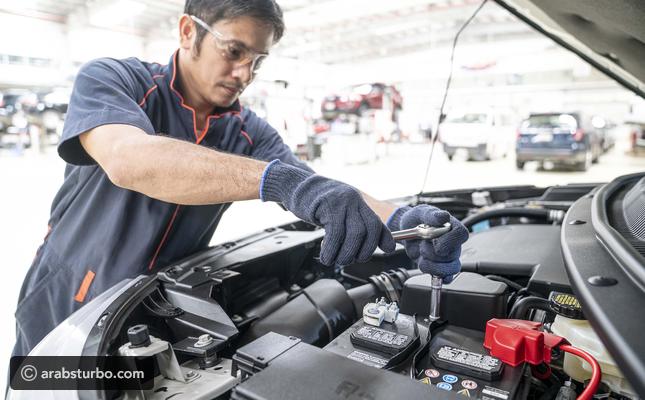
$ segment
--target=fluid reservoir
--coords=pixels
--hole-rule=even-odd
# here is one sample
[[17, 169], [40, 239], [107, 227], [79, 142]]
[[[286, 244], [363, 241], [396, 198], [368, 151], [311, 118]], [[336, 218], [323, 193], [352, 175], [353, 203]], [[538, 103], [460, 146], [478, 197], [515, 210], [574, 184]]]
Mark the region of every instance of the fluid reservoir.
[[[635, 391], [631, 388], [616, 364], [587, 320], [584, 319], [581, 307], [576, 297], [570, 294], [556, 292], [552, 292], [549, 298], [551, 308], [558, 314], [550, 328], [553, 333], [566, 339], [570, 344], [591, 354], [598, 362], [602, 371], [602, 381], [610, 387], [612, 391], [628, 397], [636, 397]], [[565, 352], [564, 365], [564, 372], [576, 381], [583, 382], [591, 378], [591, 366], [580, 358]]]

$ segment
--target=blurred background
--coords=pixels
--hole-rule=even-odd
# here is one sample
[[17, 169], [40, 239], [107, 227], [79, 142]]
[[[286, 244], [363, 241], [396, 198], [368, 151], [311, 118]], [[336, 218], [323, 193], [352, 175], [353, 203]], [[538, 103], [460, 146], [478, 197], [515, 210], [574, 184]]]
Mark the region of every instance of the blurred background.
[[[642, 171], [645, 166], [645, 102], [490, 1], [461, 35], [452, 67], [453, 78], [427, 179], [426, 170], [440, 115], [439, 110], [450, 68], [450, 53], [455, 34], [481, 2], [468, 0], [351, 0], [281, 0], [288, 30], [241, 101], [274, 126], [296, 154], [322, 174], [345, 181], [379, 198], [392, 198], [427, 191], [458, 188], [526, 184], [541, 186], [583, 182], [605, 182], [625, 173]], [[13, 313], [20, 286], [36, 250], [46, 232], [50, 204], [63, 178], [64, 164], [56, 152], [74, 79], [81, 65], [95, 57], [134, 58], [166, 64], [178, 44], [177, 21], [183, 10], [184, 0], [0, 0], [0, 12], [0, 232], [0, 261], [5, 273], [0, 290], [3, 302], [0, 355], [7, 363], [14, 339]], [[212, 240], [220, 243], [294, 218], [272, 204], [251, 201], [233, 205]], [[531, 157], [539, 148], [542, 158]]]

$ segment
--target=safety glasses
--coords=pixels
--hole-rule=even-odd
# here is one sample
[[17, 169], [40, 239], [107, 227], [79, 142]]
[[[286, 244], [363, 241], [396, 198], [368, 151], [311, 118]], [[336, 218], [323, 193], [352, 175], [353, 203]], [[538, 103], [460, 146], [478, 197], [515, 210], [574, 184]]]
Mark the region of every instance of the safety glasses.
[[234, 39], [226, 39], [224, 35], [213, 29], [202, 20], [197, 17], [191, 15], [190, 18], [196, 23], [211, 34], [212, 34], [215, 39], [216, 46], [217, 46], [225, 60], [235, 64], [236, 68], [250, 64], [252, 73], [255, 74], [260, 68], [264, 60], [269, 54], [267, 53], [263, 53], [252, 50], [239, 41]]

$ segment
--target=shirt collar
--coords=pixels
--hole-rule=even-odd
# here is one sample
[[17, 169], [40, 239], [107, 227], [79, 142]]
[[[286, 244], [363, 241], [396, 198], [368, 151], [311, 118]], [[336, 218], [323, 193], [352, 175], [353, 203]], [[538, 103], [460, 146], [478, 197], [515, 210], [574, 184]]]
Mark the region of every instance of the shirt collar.
[[[177, 84], [178, 76], [178, 60], [179, 50], [176, 50], [171, 57], [167, 67], [166, 80], [175, 99], [179, 102], [181, 106], [194, 112], [193, 108], [186, 104], [183, 96]], [[238, 98], [230, 107], [215, 107], [211, 116], [217, 116], [228, 113], [241, 113], [241, 106]]]

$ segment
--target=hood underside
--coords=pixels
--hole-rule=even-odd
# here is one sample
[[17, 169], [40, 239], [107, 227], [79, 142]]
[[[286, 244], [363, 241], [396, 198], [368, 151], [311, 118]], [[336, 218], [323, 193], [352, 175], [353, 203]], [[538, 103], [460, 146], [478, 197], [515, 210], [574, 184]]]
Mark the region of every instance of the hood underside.
[[645, 23], [645, 3], [641, 0], [565, 0], [494, 0], [500, 5], [564, 47], [572, 51], [604, 73], [641, 97], [645, 98]]

